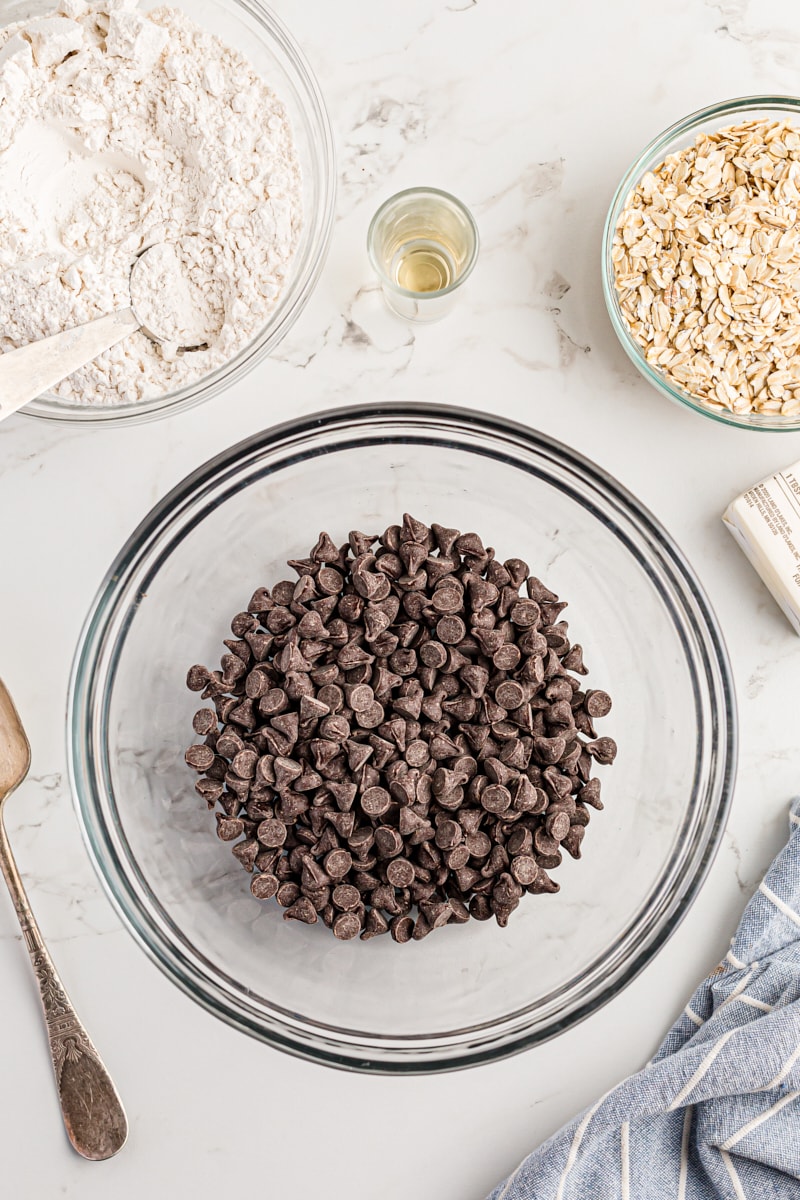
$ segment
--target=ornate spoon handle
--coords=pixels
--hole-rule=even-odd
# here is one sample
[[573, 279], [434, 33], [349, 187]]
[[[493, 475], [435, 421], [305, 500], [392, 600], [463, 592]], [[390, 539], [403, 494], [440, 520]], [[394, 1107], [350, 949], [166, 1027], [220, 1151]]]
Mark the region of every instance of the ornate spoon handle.
[[127, 1137], [127, 1120], [114, 1084], [67, 996], [31, 911], [3, 824], [0, 817], [0, 866], [12, 897], [37, 980], [46, 1022], [55, 1077], [66, 1131], [75, 1150], [86, 1159], [107, 1160], [121, 1149]]

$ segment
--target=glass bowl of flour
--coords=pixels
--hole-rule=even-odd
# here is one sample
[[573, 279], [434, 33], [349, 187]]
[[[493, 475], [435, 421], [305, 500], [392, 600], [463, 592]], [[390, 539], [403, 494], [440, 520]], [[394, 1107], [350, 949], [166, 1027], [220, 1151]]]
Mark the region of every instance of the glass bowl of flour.
[[331, 128], [319, 86], [293, 38], [260, 0], [178, 0], [159, 7], [127, 0], [22, 0], [2, 5], [0, 36], [0, 351], [4, 352], [130, 304], [130, 271], [138, 253], [158, 241], [188, 247], [203, 239], [214, 246], [214, 254], [189, 255], [184, 266], [200, 306], [207, 305], [210, 336], [206, 349], [175, 352], [136, 332], [22, 410], [35, 417], [106, 424], [169, 415], [203, 402], [235, 382], [275, 348], [302, 311], [322, 269], [332, 229], [335, 195], [335, 162]]

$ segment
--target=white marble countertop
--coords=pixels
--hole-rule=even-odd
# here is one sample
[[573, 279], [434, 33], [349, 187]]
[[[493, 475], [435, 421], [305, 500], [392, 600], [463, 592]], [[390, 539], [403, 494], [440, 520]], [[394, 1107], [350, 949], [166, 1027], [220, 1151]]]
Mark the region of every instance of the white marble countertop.
[[[701, 977], [725, 951], [742, 905], [785, 836], [787, 801], [800, 784], [796, 691], [800, 643], [718, 520], [727, 500], [768, 471], [800, 458], [800, 435], [756, 435], [725, 429], [672, 406], [649, 389], [617, 346], [603, 307], [598, 266], [600, 233], [610, 195], [631, 158], [657, 131], [697, 107], [738, 94], [796, 91], [800, 18], [791, 0], [745, 0], [532, 4], [524, 0], [308, 0], [301, 5], [275, 0], [317, 70], [334, 121], [339, 155], [338, 221], [325, 273], [309, 306], [278, 353], [233, 390], [194, 412], [137, 428], [84, 432], [13, 417], [0, 430], [0, 669], [22, 713], [33, 747], [32, 776], [9, 805], [8, 825], [35, 909], [65, 981], [124, 1096], [132, 1125], [128, 1147], [107, 1165], [85, 1164], [70, 1151], [60, 1125], [35, 990], [10, 903], [0, 896], [0, 1137], [4, 1190], [19, 1200], [210, 1196], [265, 1186], [270, 1196], [340, 1200], [479, 1200], [530, 1149], [579, 1109], [647, 1059]], [[612, 472], [662, 520], [693, 562], [719, 615], [732, 659], [742, 722], [739, 776], [729, 826], [707, 883], [676, 935], [635, 982], [592, 1018], [550, 1043], [500, 1064], [436, 1078], [369, 1078], [312, 1066], [270, 1050], [217, 1022], [175, 989], [135, 946], [105, 899], [82, 846], [65, 779], [64, 716], [69, 665], [84, 614], [112, 557], [137, 522], [166, 490], [217, 450], [280, 419], [342, 403], [411, 399], [489, 408], [562, 438]], [[413, 329], [385, 313], [366, 260], [364, 241], [370, 214], [390, 192], [418, 183], [439, 185], [466, 199], [478, 218], [483, 240], [482, 259], [456, 312], [440, 325]], [[406, 1133], [384, 1137], [395, 1121]]]

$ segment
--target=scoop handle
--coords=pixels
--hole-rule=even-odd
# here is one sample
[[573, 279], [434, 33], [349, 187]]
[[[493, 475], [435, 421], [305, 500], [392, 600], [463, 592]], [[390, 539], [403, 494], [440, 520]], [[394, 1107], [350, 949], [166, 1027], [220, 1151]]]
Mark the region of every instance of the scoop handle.
[[140, 327], [139, 321], [131, 308], [127, 307], [0, 355], [0, 422]]

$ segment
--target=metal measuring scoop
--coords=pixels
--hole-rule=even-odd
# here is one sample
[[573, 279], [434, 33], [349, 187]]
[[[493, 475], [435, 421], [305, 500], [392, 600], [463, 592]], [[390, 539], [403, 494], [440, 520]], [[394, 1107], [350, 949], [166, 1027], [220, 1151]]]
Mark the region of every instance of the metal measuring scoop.
[[[148, 326], [132, 305], [0, 355], [0, 421], [11, 415], [105, 351], [136, 331], [141, 331], [158, 345], [171, 340]], [[162, 252], [170, 243], [155, 243], [141, 252], [134, 261], [131, 270], [132, 289], [138, 273], [144, 269], [148, 256]], [[206, 341], [188, 346], [178, 346], [176, 353], [207, 349]]]
[[[75, 1012], [52, 962], [30, 907], [11, 849], [2, 819], [5, 802], [28, 774], [31, 756], [29, 743], [9, 693], [0, 680], [0, 866], [12, 897], [39, 988], [49, 1039], [52, 1060], [66, 1132], [75, 1150], [85, 1158], [97, 1161], [110, 1158], [122, 1148], [127, 1138], [127, 1122], [124, 1110], [113, 1083], [94, 1046]], [[4, 1036], [12, 1032], [4, 1028]]]

